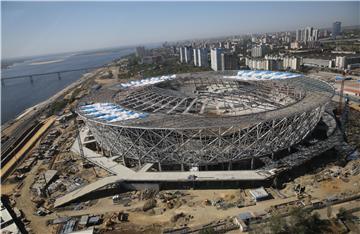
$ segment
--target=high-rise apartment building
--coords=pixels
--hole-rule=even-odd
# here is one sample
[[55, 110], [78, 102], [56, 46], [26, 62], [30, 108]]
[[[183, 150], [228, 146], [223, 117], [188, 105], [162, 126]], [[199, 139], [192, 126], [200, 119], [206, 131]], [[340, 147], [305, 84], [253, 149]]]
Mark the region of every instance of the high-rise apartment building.
[[193, 51], [193, 56], [194, 66], [199, 66], [199, 60], [198, 49], [194, 48]]
[[303, 30], [300, 29], [296, 30], [296, 41], [302, 41], [302, 31]]
[[335, 39], [336, 39], [336, 36], [340, 35], [341, 31], [341, 22], [336, 21], [338, 22], [334, 22], [332, 26], [332, 38]]
[[197, 48], [198, 58], [198, 66], [201, 67], [207, 67], [209, 66], [208, 55], [208, 49], [206, 48], [199, 48], [198, 50]]
[[141, 58], [145, 56], [146, 54], [146, 50], [144, 46], [138, 46], [140, 47], [136, 47], [136, 56]]
[[235, 54], [227, 52], [223, 52], [222, 54], [221, 52], [221, 69], [222, 71], [227, 70], [237, 70], [238, 68], [238, 63], [237, 56]]
[[304, 42], [317, 41], [319, 36], [319, 30], [312, 27], [307, 27], [304, 29], [300, 29], [296, 30], [296, 41], [300, 42]]
[[214, 71], [218, 71], [221, 70], [221, 54], [223, 50], [220, 48], [215, 48], [211, 49], [211, 54], [210, 52], [211, 58], [211, 67]]
[[266, 47], [264, 45], [260, 45], [258, 46], [254, 46], [251, 51], [251, 56], [254, 57], [263, 57], [265, 55], [266, 51]]
[[185, 48], [184, 47], [180, 47], [179, 51], [180, 53], [180, 62], [183, 63], [185, 62]]
[[300, 67], [300, 59], [295, 57], [284, 57], [283, 60], [283, 68], [285, 69], [298, 70]]
[[185, 61], [183, 62], [187, 63], [191, 63], [191, 62], [193, 59], [193, 50], [191, 46], [185, 46], [184, 49]]

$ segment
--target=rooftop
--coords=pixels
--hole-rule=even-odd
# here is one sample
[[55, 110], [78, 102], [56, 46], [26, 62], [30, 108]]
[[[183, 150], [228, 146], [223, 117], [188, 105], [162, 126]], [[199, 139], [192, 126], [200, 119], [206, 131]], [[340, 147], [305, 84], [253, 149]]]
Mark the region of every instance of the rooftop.
[[206, 128], [212, 126], [231, 126], [240, 124], [244, 127], [249, 127], [259, 122], [283, 117], [313, 109], [329, 101], [333, 94], [333, 90], [331, 86], [319, 80], [312, 79], [297, 73], [261, 71], [227, 71], [225, 72], [205, 72], [186, 74], [179, 74], [175, 76], [166, 76], [141, 80], [136, 82], [121, 84], [99, 90], [84, 98], [77, 111], [82, 117], [95, 122], [131, 128], [176, 128]]

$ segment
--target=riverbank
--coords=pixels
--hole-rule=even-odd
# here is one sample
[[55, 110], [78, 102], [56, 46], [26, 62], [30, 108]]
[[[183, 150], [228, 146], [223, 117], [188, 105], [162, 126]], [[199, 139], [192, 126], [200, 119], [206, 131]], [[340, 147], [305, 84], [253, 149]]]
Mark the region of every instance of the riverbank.
[[[134, 48], [128, 48], [124, 49], [120, 49], [106, 50], [106, 53], [98, 53], [102, 51], [85, 51], [82, 53], [74, 53], [58, 54], [43, 56], [25, 58], [23, 62], [18, 62], [13, 66], [8, 69], [2, 69], [2, 77], [6, 78], [25, 76], [22, 78], [4, 80], [2, 84], [2, 96], [1, 107], [2, 105], [1, 122], [2, 125], [11, 120], [15, 120], [19, 115], [32, 108], [38, 104], [49, 99], [57, 93], [78, 80], [87, 70], [92, 72], [92, 68], [96, 68], [104, 66], [129, 54], [134, 53]], [[83, 68], [85, 70], [77, 70]], [[32, 79], [29, 78], [32, 74]], [[52, 61], [51, 64], [47, 62]], [[33, 63], [37, 63], [35, 66]]]
[[10, 138], [3, 143], [11, 144], [11, 140], [15, 140], [15, 135], [19, 135], [18, 132], [30, 125], [34, 121], [35, 121], [43, 116], [50, 106], [57, 101], [62, 100], [64, 96], [78, 87], [87, 81], [95, 77], [107, 67], [103, 67], [105, 68], [100, 68], [93, 71], [89, 73], [83, 75], [76, 81], [72, 83], [60, 91], [58, 92], [48, 99], [33, 106], [25, 110], [19, 115], [16, 118], [6, 122], [6, 123], [1, 126], [2, 130], [2, 137], [7, 136]]

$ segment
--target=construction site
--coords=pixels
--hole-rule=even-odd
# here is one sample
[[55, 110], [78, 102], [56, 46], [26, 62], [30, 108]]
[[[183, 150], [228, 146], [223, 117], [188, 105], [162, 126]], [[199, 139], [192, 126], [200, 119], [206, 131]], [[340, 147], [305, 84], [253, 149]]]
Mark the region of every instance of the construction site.
[[348, 208], [356, 218], [360, 216], [360, 161], [358, 157], [357, 145], [360, 129], [358, 121], [359, 113], [344, 102], [339, 113], [334, 88], [326, 81], [300, 74], [284, 72], [254, 71], [200, 72], [121, 81], [101, 75], [114, 68], [104, 68], [89, 76], [75, 102], [64, 109], [62, 115], [44, 118], [25, 142], [7, 158], [1, 173], [3, 202], [13, 220], [5, 223], [9, 230], [15, 230], [12, 222], [18, 226], [18, 233], [201, 233], [209, 229], [217, 233], [248, 231], [254, 230], [276, 213], [286, 216], [293, 207], [319, 212], [324, 218], [328, 213], [328, 207], [332, 206], [333, 231], [360, 231], [352, 222], [335, 219], [341, 206]]

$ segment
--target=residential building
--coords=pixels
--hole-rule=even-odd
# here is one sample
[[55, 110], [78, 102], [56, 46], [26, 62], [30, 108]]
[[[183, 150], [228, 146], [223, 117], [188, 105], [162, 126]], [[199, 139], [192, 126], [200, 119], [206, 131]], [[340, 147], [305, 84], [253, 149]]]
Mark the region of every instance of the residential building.
[[338, 69], [350, 69], [359, 67], [360, 61], [360, 56], [337, 56], [335, 60], [335, 67]]
[[185, 46], [184, 49], [185, 61], [183, 62], [187, 63], [191, 63], [191, 62], [193, 59], [193, 51], [191, 46]]
[[295, 42], [290, 43], [290, 48], [293, 49], [300, 49], [301, 47], [301, 45], [299, 41], [295, 41]]
[[270, 71], [282, 70], [282, 65], [283, 61], [280, 59], [266, 59], [265, 62], [265, 70], [272, 70]]
[[319, 34], [319, 30], [317, 29], [313, 29], [311, 37], [311, 41], [318, 41]]
[[296, 41], [299, 42], [304, 42], [306, 43], [312, 41], [318, 41], [319, 35], [319, 30], [312, 27], [307, 27], [304, 29], [300, 29], [296, 30]]
[[306, 58], [302, 58], [302, 63], [304, 66], [315, 67], [329, 67], [329, 61], [332, 59], [325, 59], [308, 57]]
[[145, 56], [146, 54], [146, 50], [144, 46], [138, 46], [140, 47], [136, 47], [136, 56], [141, 58]]
[[253, 57], [263, 57], [265, 55], [266, 51], [266, 47], [264, 45], [260, 45], [258, 46], [254, 46], [251, 51], [252, 58]]
[[303, 30], [299, 29], [297, 30], [296, 31], [296, 40], [297, 42], [302, 41], [302, 31]]
[[347, 64], [346, 63], [346, 57], [344, 56], [337, 56], [335, 60], [335, 67], [339, 69], [343, 69], [345, 68]]
[[183, 63], [188, 63], [192, 62], [193, 58], [193, 50], [191, 46], [183, 46], [185, 47], [180, 47], [179, 52], [180, 50], [180, 62]]
[[214, 71], [218, 71], [221, 70], [221, 54], [223, 50], [220, 48], [215, 48], [211, 49], [211, 54], [210, 52], [211, 58], [211, 67]]
[[262, 70], [281, 70], [285, 69], [298, 70], [300, 67], [300, 59], [295, 57], [290, 57], [270, 56], [265, 56], [265, 58], [246, 58], [245, 64], [251, 69]]
[[180, 53], [180, 62], [183, 63], [185, 62], [185, 48], [184, 47], [180, 47], [179, 51]]
[[199, 57], [198, 53], [198, 49], [194, 48], [193, 51], [193, 56], [194, 66], [199, 66], [199, 58], [198, 55]]
[[298, 70], [300, 67], [300, 59], [295, 57], [284, 57], [283, 60], [283, 68], [287, 70], [287, 69], [294, 70]]
[[207, 67], [209, 66], [208, 55], [208, 49], [206, 48], [199, 48], [198, 50], [197, 48], [198, 56], [198, 66], [201, 67]]
[[250, 69], [259, 70], [266, 70], [267, 66], [266, 59], [256, 58], [246, 58], [245, 61], [245, 65], [249, 67]]
[[227, 52], [223, 52], [222, 54], [221, 52], [221, 69], [222, 71], [227, 70], [236, 70], [238, 69], [238, 65], [237, 56], [235, 54]]
[[340, 35], [341, 31], [341, 22], [336, 21], [338, 22], [334, 22], [332, 26], [332, 38], [335, 39], [336, 39], [336, 36]]

